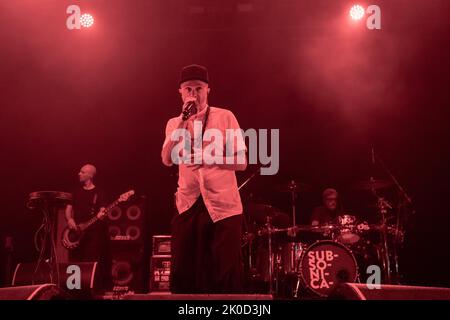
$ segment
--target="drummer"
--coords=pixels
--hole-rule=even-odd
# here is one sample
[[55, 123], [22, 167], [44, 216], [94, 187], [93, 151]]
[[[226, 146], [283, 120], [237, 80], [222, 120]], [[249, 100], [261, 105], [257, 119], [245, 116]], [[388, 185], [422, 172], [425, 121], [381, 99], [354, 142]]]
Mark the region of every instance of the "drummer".
[[338, 192], [334, 189], [328, 188], [323, 191], [322, 197], [323, 205], [318, 207], [314, 208], [311, 218], [311, 226], [320, 226], [332, 224], [336, 223], [338, 217], [341, 213], [341, 208], [338, 204]]

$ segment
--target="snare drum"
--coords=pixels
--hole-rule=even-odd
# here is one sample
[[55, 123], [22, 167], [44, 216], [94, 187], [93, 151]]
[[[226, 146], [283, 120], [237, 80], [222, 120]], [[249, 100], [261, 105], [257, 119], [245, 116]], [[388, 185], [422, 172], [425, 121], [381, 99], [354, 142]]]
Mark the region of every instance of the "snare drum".
[[329, 295], [336, 285], [343, 282], [355, 282], [358, 275], [358, 270], [357, 263], [353, 254], [345, 245], [329, 240], [317, 242], [308, 247], [304, 252], [300, 260], [300, 276], [305, 286], [318, 295], [324, 297]]

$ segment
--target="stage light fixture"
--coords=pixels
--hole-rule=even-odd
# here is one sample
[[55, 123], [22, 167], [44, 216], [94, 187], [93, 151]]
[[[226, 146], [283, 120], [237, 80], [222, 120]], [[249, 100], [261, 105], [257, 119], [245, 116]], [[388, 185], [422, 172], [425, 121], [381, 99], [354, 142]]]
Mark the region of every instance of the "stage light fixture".
[[362, 19], [365, 13], [365, 12], [364, 8], [360, 5], [355, 5], [353, 6], [352, 6], [349, 12], [351, 19], [355, 20], [359, 20]]
[[93, 16], [87, 13], [83, 14], [82, 14], [80, 18], [80, 22], [81, 26], [87, 28], [91, 27], [94, 23], [94, 20]]

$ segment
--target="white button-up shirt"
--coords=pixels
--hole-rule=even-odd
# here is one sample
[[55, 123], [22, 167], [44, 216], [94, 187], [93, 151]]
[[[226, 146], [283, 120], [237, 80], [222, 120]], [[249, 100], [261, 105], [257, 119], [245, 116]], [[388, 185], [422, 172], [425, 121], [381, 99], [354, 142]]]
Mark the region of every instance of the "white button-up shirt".
[[[212, 221], [215, 222], [236, 215], [242, 214], [242, 205], [234, 170], [228, 170], [215, 165], [188, 166], [184, 164], [179, 164], [179, 170], [178, 187], [175, 195], [177, 210], [181, 214], [190, 208], [196, 201], [201, 194]], [[212, 129], [219, 129], [224, 139], [223, 150], [223, 155], [226, 154], [225, 144], [226, 138], [226, 129], [240, 129], [239, 125], [234, 115], [231, 111], [222, 108], [210, 107], [210, 110], [205, 130]], [[190, 132], [192, 138], [194, 137], [193, 130], [193, 124], [195, 120], [205, 122], [206, 107], [202, 111], [189, 118], [187, 128]], [[241, 133], [235, 137], [232, 155], [246, 150], [245, 143]], [[166, 128], [166, 136], [164, 145], [168, 143], [176, 126], [177, 121], [181, 116], [169, 119]], [[194, 153], [200, 152], [196, 148], [192, 148]], [[209, 142], [203, 142], [203, 149]]]

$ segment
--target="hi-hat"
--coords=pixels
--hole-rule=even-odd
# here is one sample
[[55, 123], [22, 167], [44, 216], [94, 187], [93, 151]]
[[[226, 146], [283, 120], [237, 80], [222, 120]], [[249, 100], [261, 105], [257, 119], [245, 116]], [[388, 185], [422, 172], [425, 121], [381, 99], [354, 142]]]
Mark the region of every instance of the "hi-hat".
[[267, 218], [270, 218], [271, 224], [274, 226], [282, 228], [290, 225], [290, 219], [288, 215], [279, 209], [273, 206], [267, 204], [259, 203], [251, 203], [246, 206], [246, 211], [251, 221], [253, 221], [259, 225], [263, 225], [267, 222]]

